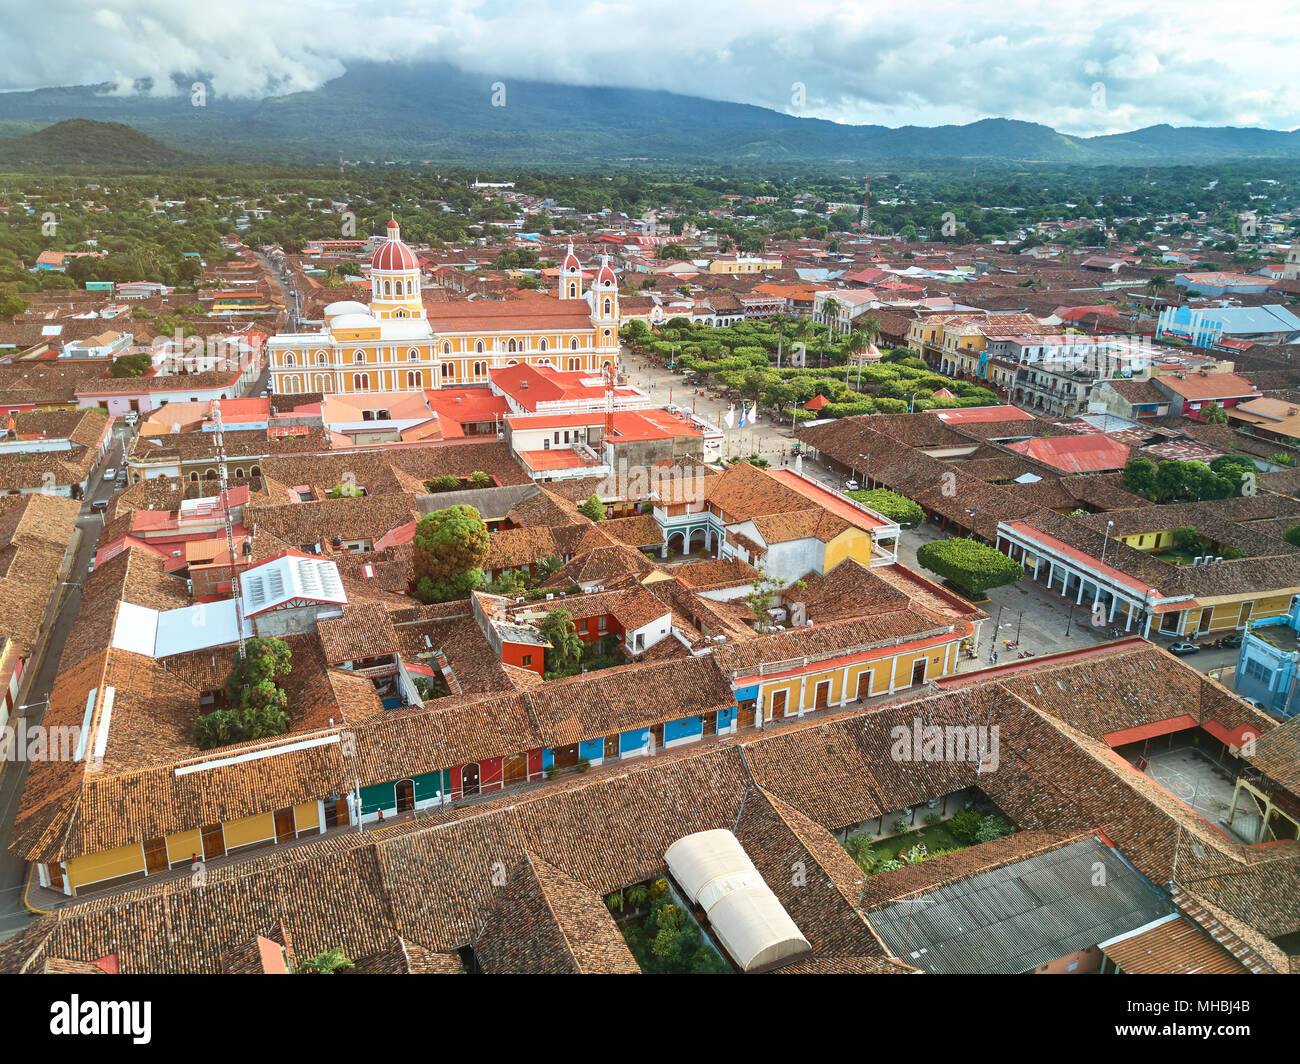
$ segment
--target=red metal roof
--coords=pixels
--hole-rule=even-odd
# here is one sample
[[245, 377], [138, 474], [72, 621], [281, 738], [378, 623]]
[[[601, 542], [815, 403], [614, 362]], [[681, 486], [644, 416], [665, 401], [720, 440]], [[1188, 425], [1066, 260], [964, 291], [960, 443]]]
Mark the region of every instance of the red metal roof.
[[1089, 434], [1080, 436], [1046, 437], [1008, 443], [1008, 448], [1067, 472], [1076, 473], [1109, 471], [1123, 468], [1128, 459], [1130, 447], [1101, 434]]

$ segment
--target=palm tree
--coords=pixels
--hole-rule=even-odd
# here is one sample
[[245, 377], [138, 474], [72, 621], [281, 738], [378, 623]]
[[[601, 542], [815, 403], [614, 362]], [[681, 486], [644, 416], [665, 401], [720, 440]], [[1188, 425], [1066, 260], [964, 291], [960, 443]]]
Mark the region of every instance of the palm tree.
[[1167, 279], [1162, 276], [1152, 276], [1145, 285], [1145, 291], [1147, 295], [1154, 297], [1158, 297], [1167, 286]]

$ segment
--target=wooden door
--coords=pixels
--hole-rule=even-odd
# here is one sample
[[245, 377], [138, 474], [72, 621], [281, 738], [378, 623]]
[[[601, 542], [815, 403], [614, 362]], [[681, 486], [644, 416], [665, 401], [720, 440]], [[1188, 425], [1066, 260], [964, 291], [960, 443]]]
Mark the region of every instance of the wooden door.
[[815, 709], [828, 708], [831, 685], [830, 681], [817, 682], [815, 689]]
[[616, 760], [619, 758], [619, 737], [615, 735], [605, 737], [604, 742], [603, 758], [605, 761]]
[[714, 712], [702, 714], [702, 736], [707, 737], [717, 734], [717, 728], [718, 714]]
[[478, 763], [469, 763], [462, 768], [462, 792], [465, 797], [480, 794], [480, 767]]
[[275, 810], [274, 816], [276, 843], [292, 840], [296, 835], [294, 812], [292, 807]]
[[225, 852], [224, 832], [220, 824], [203, 827], [201, 833], [202, 854], [205, 860], [210, 860], [214, 858], [224, 856]]
[[785, 690], [774, 692], [769, 703], [769, 711], [766, 719], [770, 720], [785, 717], [786, 711], [788, 692]]
[[144, 850], [146, 873], [151, 875], [169, 868], [165, 838], [158, 838], [144, 842]]
[[873, 673], [869, 670], [865, 670], [859, 674], [857, 684], [857, 700], [865, 700], [871, 698], [871, 688], [873, 684]]
[[396, 809], [398, 813], [409, 812], [413, 811], [415, 807], [414, 785], [412, 780], [401, 780], [396, 785]]
[[738, 706], [737, 719], [737, 730], [755, 726], [757, 712], [756, 709], [756, 703], [752, 700], [748, 700]]
[[577, 766], [579, 759], [579, 744], [571, 744], [566, 746], [555, 748], [554, 753], [554, 766], [558, 769], [572, 768]]
[[1244, 628], [1248, 625], [1252, 614], [1253, 602], [1248, 601], [1242, 603], [1237, 627]]
[[924, 684], [926, 677], [926, 669], [928, 662], [925, 658], [914, 662], [912, 672], [911, 685]]
[[526, 781], [528, 774], [527, 755], [522, 753], [506, 757], [504, 764], [504, 781], [506, 785]]

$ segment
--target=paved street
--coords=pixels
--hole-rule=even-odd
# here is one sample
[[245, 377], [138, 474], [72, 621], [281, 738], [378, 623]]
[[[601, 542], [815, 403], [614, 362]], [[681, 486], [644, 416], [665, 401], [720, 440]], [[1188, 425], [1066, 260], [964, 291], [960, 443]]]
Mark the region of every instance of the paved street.
[[[82, 585], [104, 524], [102, 516], [90, 512], [90, 502], [95, 499], [109, 499], [113, 493], [113, 485], [103, 481], [99, 473], [106, 468], [122, 469], [123, 449], [130, 432], [120, 423], [115, 427], [114, 440], [108, 455], [92, 479], [78, 522], [81, 539], [66, 582], [60, 588], [61, 598], [55, 618], [26, 695], [27, 708], [22, 714], [30, 725], [40, 723], [57, 673], [63, 645], [76, 618], [81, 599]], [[0, 940], [22, 929], [31, 917], [23, 902], [27, 863], [10, 853], [9, 844], [26, 774], [26, 762], [0, 760]], [[16, 724], [16, 712], [11, 723]]]

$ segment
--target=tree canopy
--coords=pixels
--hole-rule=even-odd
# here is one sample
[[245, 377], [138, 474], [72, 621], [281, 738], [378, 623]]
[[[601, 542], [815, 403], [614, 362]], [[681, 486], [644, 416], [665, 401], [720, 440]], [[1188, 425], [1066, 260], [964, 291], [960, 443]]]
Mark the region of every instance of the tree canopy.
[[472, 506], [460, 504], [426, 514], [417, 525], [413, 542], [413, 576], [410, 588], [412, 595], [424, 603], [442, 602], [466, 597], [470, 592], [483, 586], [485, 579], [482, 567], [489, 549], [489, 532], [478, 511]]
[[1011, 584], [1020, 580], [1024, 573], [1023, 566], [992, 547], [964, 538], [952, 538], [925, 543], [917, 551], [917, 561], [924, 568], [937, 574], [968, 597], [976, 600], [983, 599], [990, 588]]

